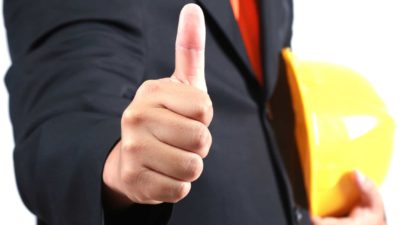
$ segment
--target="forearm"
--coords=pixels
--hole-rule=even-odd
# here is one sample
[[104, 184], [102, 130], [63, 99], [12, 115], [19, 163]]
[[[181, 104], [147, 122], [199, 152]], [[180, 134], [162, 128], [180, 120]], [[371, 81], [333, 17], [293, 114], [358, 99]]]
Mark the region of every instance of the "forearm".
[[[22, 198], [31, 211], [47, 223], [52, 224], [102, 224], [102, 173], [105, 160], [109, 152], [120, 137], [120, 119], [122, 112], [129, 103], [133, 94], [143, 75], [141, 64], [135, 54], [142, 52], [139, 48], [135, 51], [135, 42], [129, 43], [135, 37], [128, 39], [117, 32], [123, 32], [119, 27], [93, 21], [73, 24], [59, 29], [46, 38], [46, 40], [26, 54], [15, 60], [7, 76], [6, 81], [10, 94], [11, 115], [14, 127], [16, 146], [14, 155], [17, 180]], [[131, 46], [130, 52], [125, 48]]]

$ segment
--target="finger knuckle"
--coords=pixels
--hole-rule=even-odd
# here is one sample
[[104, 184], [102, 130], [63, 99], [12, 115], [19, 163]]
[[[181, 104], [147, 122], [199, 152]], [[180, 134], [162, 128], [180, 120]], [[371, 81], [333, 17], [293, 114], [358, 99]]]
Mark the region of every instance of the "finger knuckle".
[[193, 155], [186, 163], [185, 168], [187, 176], [187, 178], [189, 181], [193, 181], [197, 180], [200, 176], [203, 170], [203, 160], [197, 155]]
[[213, 116], [213, 109], [212, 102], [208, 94], [202, 94], [199, 100], [199, 102], [197, 106], [196, 113], [197, 118], [203, 123], [207, 125], [209, 124]]
[[194, 136], [194, 142], [195, 148], [201, 148], [205, 146], [207, 142], [207, 129], [203, 124], [197, 123], [194, 128], [193, 134]]
[[122, 126], [138, 126], [144, 123], [147, 119], [147, 113], [146, 113], [142, 110], [133, 109], [130, 107], [124, 111], [122, 117], [122, 122], [121, 120]]
[[160, 87], [160, 82], [159, 82], [155, 80], [147, 80], [140, 86], [137, 93], [144, 96], [151, 95], [156, 93], [160, 90], [161, 86]]
[[194, 139], [193, 137], [194, 143], [194, 151], [199, 153], [203, 155], [207, 153], [210, 146], [210, 133], [207, 127], [204, 125], [200, 123], [198, 123], [195, 127], [193, 133]]
[[122, 126], [123, 126], [130, 123], [131, 119], [132, 118], [134, 113], [131, 107], [127, 107], [123, 112], [121, 119], [121, 122]]
[[181, 200], [187, 196], [190, 190], [191, 186], [191, 184], [187, 182], [180, 182], [172, 189], [171, 193], [172, 199], [170, 200], [174, 203], [176, 203]]
[[125, 154], [135, 154], [135, 159], [140, 159], [140, 154], [138, 153], [142, 152], [142, 150], [146, 148], [145, 142], [142, 141], [138, 138], [134, 136], [130, 136], [132, 137], [126, 138], [122, 141], [121, 148], [122, 152]]

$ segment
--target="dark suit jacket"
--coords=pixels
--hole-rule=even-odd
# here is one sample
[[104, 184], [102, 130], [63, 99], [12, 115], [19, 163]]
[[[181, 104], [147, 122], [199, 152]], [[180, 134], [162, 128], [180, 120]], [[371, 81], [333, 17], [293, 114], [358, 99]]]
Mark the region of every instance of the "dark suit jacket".
[[4, 8], [12, 65], [6, 77], [6, 82], [10, 95], [10, 110], [16, 144], [14, 157], [17, 182], [21, 196], [26, 205], [38, 218], [40, 224], [56, 225], [69, 224], [124, 224], [219, 225], [308, 224], [308, 216], [296, 207], [274, 140], [266, 115], [266, 103], [270, 98], [277, 80], [280, 61], [280, 50], [289, 44], [291, 36], [292, 4], [290, 0], [260, 0], [262, 44], [265, 84], [264, 88], [259, 87], [246, 55], [244, 46], [228, 0], [195, 0], [204, 10], [207, 26], [206, 63], [206, 78], [215, 113], [210, 129], [213, 136], [213, 146], [206, 160], [203, 175], [193, 185], [189, 196], [177, 204], [163, 204], [156, 206], [136, 205], [117, 215], [102, 210], [102, 171], [104, 162], [110, 150], [120, 137], [120, 116], [144, 80], [168, 76], [174, 71], [174, 44], [179, 12], [183, 5], [194, 1], [135, 0], [4, 0]]

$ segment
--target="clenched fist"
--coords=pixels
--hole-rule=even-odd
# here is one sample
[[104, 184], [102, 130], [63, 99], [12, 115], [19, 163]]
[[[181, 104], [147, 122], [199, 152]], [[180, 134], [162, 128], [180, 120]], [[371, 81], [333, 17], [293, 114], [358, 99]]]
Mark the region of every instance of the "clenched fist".
[[171, 77], [158, 80], [150, 80], [143, 83], [139, 88], [133, 100], [124, 112], [121, 120], [122, 134], [120, 141], [111, 152], [106, 161], [103, 174], [103, 178], [106, 201], [110, 207], [122, 207], [133, 203], [154, 204], [165, 202], [176, 202], [182, 199], [189, 193], [192, 182], [199, 178], [203, 169], [203, 159], [208, 153], [212, 140], [208, 127], [213, 117], [212, 103], [207, 93], [204, 71], [205, 27], [204, 17], [200, 8], [194, 4], [189, 4], [183, 8], [180, 16], [176, 42], [176, 60], [175, 71]]

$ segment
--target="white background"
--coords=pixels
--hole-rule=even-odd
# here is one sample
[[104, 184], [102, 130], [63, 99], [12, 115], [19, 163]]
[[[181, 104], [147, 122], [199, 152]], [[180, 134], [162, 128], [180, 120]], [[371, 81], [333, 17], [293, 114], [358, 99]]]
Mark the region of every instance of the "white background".
[[[293, 46], [295, 53], [303, 59], [323, 60], [348, 66], [361, 73], [372, 82], [379, 94], [385, 99], [390, 112], [397, 121], [400, 128], [400, 66], [400, 0], [297, 0], [295, 6], [295, 20]], [[35, 225], [34, 218], [25, 208], [18, 195], [13, 172], [12, 159], [13, 142], [8, 112], [8, 96], [3, 81], [0, 85], [0, 209], [0, 216], [2, 224], [15, 225]], [[388, 219], [388, 225], [400, 225], [400, 141], [398, 128], [394, 155], [391, 163], [389, 175], [380, 189], [385, 203]], [[8, 55], [4, 28], [0, 27], [0, 74], [4, 74], [10, 63]], [[0, 19], [1, 25], [4, 20]]]
[[397, 122], [397, 129], [394, 155], [393, 155], [389, 173], [380, 189], [385, 204], [388, 221], [388, 225], [400, 225], [400, 98], [400, 0], [295, 0], [295, 19], [293, 45], [294, 52], [301, 58], [326, 61], [347, 66], [364, 75], [374, 86], [379, 94], [386, 102], [389, 112]]

